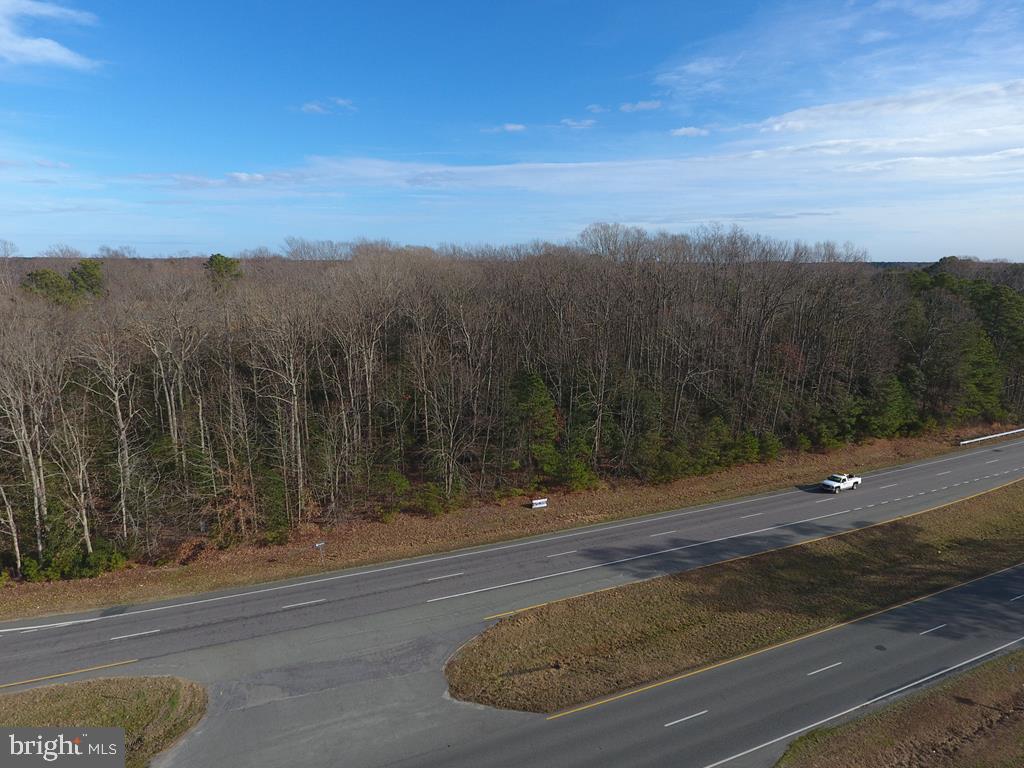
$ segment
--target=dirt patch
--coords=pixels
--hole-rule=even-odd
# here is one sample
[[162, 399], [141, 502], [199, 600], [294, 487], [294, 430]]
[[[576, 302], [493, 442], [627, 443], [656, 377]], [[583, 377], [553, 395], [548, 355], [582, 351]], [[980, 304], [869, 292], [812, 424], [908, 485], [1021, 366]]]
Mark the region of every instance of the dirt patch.
[[1018, 768], [1024, 764], [1024, 650], [987, 663], [928, 690], [901, 700], [867, 716], [834, 728], [815, 731], [794, 742], [777, 764], [777, 768]]
[[205, 689], [196, 683], [172, 677], [124, 677], [95, 679], [32, 689], [17, 693], [0, 695], [0, 722], [9, 727], [71, 726], [76, 727], [123, 727], [126, 734], [126, 768], [143, 768], [157, 754], [166, 749], [199, 721], [206, 709], [207, 698]]
[[458, 698], [504, 708], [550, 712], [751, 652], [840, 623], [1020, 562], [1024, 557], [1024, 485], [1019, 483], [915, 516], [779, 550], [548, 604], [501, 620], [462, 648], [446, 667], [451, 693]]
[[[549, 505], [547, 509], [529, 510], [527, 496], [467, 507], [436, 518], [400, 514], [391, 524], [358, 519], [325, 531], [314, 529], [302, 532], [289, 544], [271, 547], [240, 546], [222, 551], [192, 540], [177, 554], [182, 563], [158, 567], [136, 566], [123, 571], [75, 581], [9, 585], [0, 589], [0, 620], [154, 600], [311, 574], [321, 571], [409, 557], [499, 541], [789, 487], [815, 481], [836, 469], [863, 472], [954, 451], [956, 438], [999, 431], [997, 426], [911, 438], [876, 440], [819, 454], [789, 453], [770, 463], [739, 466], [708, 475], [656, 486], [623, 482], [580, 493], [547, 493]], [[318, 540], [326, 541], [324, 567], [312, 545]]]

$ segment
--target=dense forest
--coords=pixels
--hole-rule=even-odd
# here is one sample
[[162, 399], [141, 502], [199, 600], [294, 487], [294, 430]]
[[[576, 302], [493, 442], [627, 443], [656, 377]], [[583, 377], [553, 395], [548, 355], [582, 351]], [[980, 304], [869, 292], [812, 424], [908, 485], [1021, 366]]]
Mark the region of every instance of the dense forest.
[[91, 258], [63, 246], [34, 259], [14, 258], [10, 242], [0, 247], [0, 577], [69, 578], [116, 567], [129, 557], [156, 562], [186, 536], [206, 536], [223, 547], [240, 540], [279, 543], [301, 524], [328, 524], [353, 515], [438, 514], [473, 497], [552, 487], [583, 488], [612, 475], [660, 482], [741, 462], [769, 460], [785, 447], [810, 450], [869, 437], [916, 433], [941, 425], [1022, 418], [1024, 402], [1024, 274], [1018, 266], [948, 258], [924, 268], [872, 265], [853, 247], [788, 243], [715, 227], [677, 236], [612, 225], [594, 225], [569, 244], [436, 249], [289, 239], [282, 250], [203, 258], [138, 259], [127, 249], [105, 249]]

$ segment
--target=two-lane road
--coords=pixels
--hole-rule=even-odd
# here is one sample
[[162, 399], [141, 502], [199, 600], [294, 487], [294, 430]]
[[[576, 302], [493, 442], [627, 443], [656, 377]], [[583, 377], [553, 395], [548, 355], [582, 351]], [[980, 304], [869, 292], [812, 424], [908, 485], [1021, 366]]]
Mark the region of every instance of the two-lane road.
[[[665, 710], [658, 737], [647, 734], [631, 717], [610, 721], [613, 704], [554, 720], [518, 713], [499, 712], [447, 700], [441, 667], [450, 653], [497, 615], [533, 604], [771, 549], [889, 520], [989, 490], [1024, 476], [1024, 441], [985, 447], [869, 474], [862, 488], [837, 495], [793, 490], [593, 526], [494, 545], [179, 600], [0, 625], [0, 684], [16, 690], [19, 682], [124, 662], [92, 673], [176, 673], [208, 684], [212, 693], [209, 717], [164, 762], [177, 765], [381, 765], [407, 759], [414, 764], [443, 764], [520, 754], [513, 748], [544, 744], [567, 765], [567, 752], [582, 738], [591, 746], [578, 754], [618, 754], [641, 741], [645, 747], [623, 763], [632, 765], [678, 753], [677, 765], [703, 765], [737, 745], [788, 733], [819, 692], [839, 707], [870, 688], [873, 680], [902, 686], [917, 667], [871, 663], [871, 681], [863, 676], [864, 658], [838, 658], [791, 690], [774, 674], [749, 676], [751, 708], [731, 709], [720, 692]], [[945, 627], [924, 636], [954, 664], [960, 652], [997, 638], [972, 624], [972, 633], [956, 634], [954, 647], [940, 645], [953, 632]], [[757, 712], [755, 704], [765, 705], [771, 681], [794, 718], [782, 719], [779, 705]], [[865, 682], [836, 692], [819, 685], [849, 671]], [[668, 685], [630, 699], [655, 702], [678, 688]], [[743, 758], [764, 764], [769, 747]], [[835, 631], [834, 638], [861, 631], [860, 625]], [[763, 669], [768, 655], [743, 661]], [[577, 723], [601, 723], [580, 736]], [[679, 745], [678, 740], [701, 745], [696, 753]], [[545, 762], [541, 754], [531, 754], [525, 765]], [[1024, 609], [1020, 600], [1007, 610]]]

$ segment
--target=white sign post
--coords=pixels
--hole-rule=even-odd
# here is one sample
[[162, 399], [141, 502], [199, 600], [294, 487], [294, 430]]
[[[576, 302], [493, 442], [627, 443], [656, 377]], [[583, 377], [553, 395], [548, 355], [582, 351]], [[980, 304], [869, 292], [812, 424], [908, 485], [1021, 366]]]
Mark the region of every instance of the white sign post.
[[321, 565], [323, 568], [325, 564], [324, 557], [324, 552], [325, 542], [322, 541], [314, 544], [314, 548], [318, 551], [320, 557]]

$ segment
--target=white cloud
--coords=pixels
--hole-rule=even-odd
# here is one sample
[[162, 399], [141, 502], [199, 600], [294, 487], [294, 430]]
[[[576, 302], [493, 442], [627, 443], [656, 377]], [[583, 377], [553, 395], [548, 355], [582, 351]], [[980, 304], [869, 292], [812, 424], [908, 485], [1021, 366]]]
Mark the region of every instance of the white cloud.
[[707, 77], [716, 74], [724, 69], [728, 66], [728, 60], [722, 57], [699, 57], [683, 64], [679, 69], [686, 74], [701, 77]]
[[579, 119], [565, 118], [560, 121], [560, 124], [568, 128], [575, 129], [585, 129], [593, 127], [596, 123], [596, 119]]
[[308, 101], [301, 105], [300, 111], [309, 114], [332, 114], [341, 111], [355, 112], [357, 109], [351, 99], [336, 97], [330, 97], [323, 100], [316, 100]]
[[605, 107], [599, 104], [594, 103], [587, 105], [585, 109], [589, 112], [595, 114], [603, 113], [609, 111]]
[[981, 0], [883, 0], [875, 6], [881, 10], [899, 10], [926, 21], [934, 21], [963, 18], [974, 15], [981, 7]]
[[635, 102], [621, 104], [619, 108], [621, 112], [629, 113], [643, 111], [649, 111], [661, 109], [662, 103], [660, 100], [642, 100]]
[[1010, 81], [942, 88], [927, 88], [904, 92], [885, 97], [824, 104], [796, 110], [766, 119], [756, 126], [763, 132], [845, 131], [889, 131], [904, 136], [941, 131], [948, 132], [962, 128], [974, 131], [1014, 123], [1024, 123], [1024, 79]]
[[0, 60], [13, 65], [49, 65], [83, 70], [94, 68], [98, 63], [49, 38], [28, 36], [21, 31], [18, 25], [18, 19], [50, 20], [82, 25], [95, 23], [96, 19], [94, 15], [42, 0], [0, 0]]
[[709, 130], [703, 128], [692, 126], [684, 126], [670, 131], [671, 136], [684, 137], [699, 137], [709, 135]]
[[226, 174], [228, 178], [233, 181], [244, 184], [260, 183], [267, 180], [267, 178], [264, 174], [258, 173], [236, 172]]
[[501, 125], [482, 129], [482, 132], [489, 133], [519, 133], [527, 130], [527, 126], [520, 123], [505, 123]]
[[872, 30], [868, 30], [861, 34], [859, 40], [860, 44], [869, 45], [891, 39], [896, 35], [888, 30], [873, 29]]
[[[312, 157], [302, 164], [278, 170], [256, 169], [217, 177], [157, 176], [136, 181], [147, 186], [230, 202], [322, 197], [329, 200], [359, 189], [391, 190], [396, 200], [442, 199], [467, 205], [477, 191], [527, 192], [539, 196], [532, 204], [555, 198], [561, 201], [552, 210], [576, 206], [590, 217], [608, 216], [604, 208], [635, 211], [651, 219], [687, 208], [699, 221], [710, 191], [724, 212], [762, 211], [764, 221], [776, 220], [774, 213], [798, 211], [804, 220], [821, 210], [836, 211], [868, 199], [883, 218], [888, 206], [919, 204], [927, 207], [935, 199], [953, 199], [986, 210], [990, 200], [1019, 193], [1024, 175], [1024, 80], [967, 87], [909, 92], [882, 99], [823, 104], [770, 118], [762, 123], [735, 127], [732, 141], [691, 156], [581, 162], [515, 162], [479, 165], [386, 161], [372, 158]], [[684, 126], [671, 132], [682, 137], [703, 136], [711, 131], [697, 126]], [[802, 130], [775, 129], [798, 121]], [[508, 132], [505, 125], [488, 130]]]

